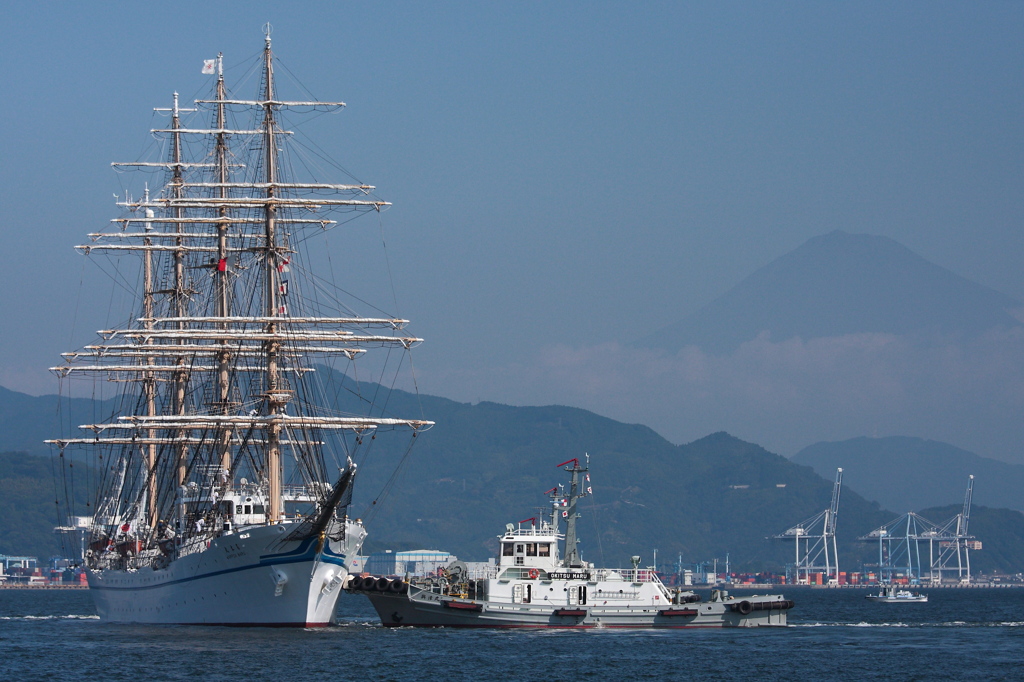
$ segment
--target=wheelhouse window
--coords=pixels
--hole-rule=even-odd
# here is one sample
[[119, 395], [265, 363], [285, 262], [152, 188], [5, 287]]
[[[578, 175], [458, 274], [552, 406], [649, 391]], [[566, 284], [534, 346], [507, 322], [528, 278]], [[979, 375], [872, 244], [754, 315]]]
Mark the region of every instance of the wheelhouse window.
[[547, 543], [538, 543], [538, 556], [545, 557], [550, 557], [550, 545]]
[[514, 547], [513, 543], [503, 543], [502, 548], [502, 556], [514, 556]]
[[526, 556], [537, 556], [537, 543], [526, 543]]

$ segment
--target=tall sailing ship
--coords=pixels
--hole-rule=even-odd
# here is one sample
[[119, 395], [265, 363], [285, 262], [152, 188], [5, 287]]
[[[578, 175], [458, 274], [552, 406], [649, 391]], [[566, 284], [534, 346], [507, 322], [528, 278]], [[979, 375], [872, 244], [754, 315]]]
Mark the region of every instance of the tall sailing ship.
[[378, 212], [387, 205], [369, 185], [332, 183], [289, 176], [292, 161], [310, 148], [293, 146], [292, 133], [281, 126], [286, 114], [333, 112], [344, 103], [280, 100], [268, 24], [264, 51], [251, 73], [261, 75], [257, 97], [247, 100], [228, 93], [221, 57], [204, 62], [203, 71], [217, 77], [213, 95], [188, 108], [157, 109], [170, 123], [151, 132], [163, 142], [158, 160], [113, 164], [117, 169], [150, 172], [163, 186], [117, 201], [125, 213], [80, 250], [130, 261], [140, 273], [139, 298], [130, 320], [120, 328], [101, 330], [99, 341], [65, 356], [65, 364], [54, 369], [62, 378], [81, 374], [119, 386], [116, 409], [106, 418], [79, 426], [79, 434], [52, 440], [62, 461], [84, 456], [64, 450], [84, 447], [101, 473], [82, 561], [100, 618], [121, 622], [318, 626], [333, 622], [336, 602], [366, 533], [360, 520], [348, 517], [357, 458], [380, 430], [404, 431], [410, 439], [433, 422], [392, 416], [368, 399], [363, 413], [342, 413], [332, 401], [340, 389], [324, 380], [344, 375], [323, 367], [355, 362], [372, 348], [406, 351], [421, 341], [403, 331], [408, 321], [391, 316], [361, 316], [344, 303], [341, 289], [306, 269], [318, 259], [306, 242], [354, 212]]

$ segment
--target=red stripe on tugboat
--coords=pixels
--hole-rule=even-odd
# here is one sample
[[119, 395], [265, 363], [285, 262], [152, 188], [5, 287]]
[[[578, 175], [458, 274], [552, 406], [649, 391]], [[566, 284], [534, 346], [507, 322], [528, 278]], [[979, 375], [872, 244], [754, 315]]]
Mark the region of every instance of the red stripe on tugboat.
[[563, 608], [561, 609], [557, 609], [554, 611], [554, 615], [559, 616], [563, 616], [584, 617], [587, 615], [587, 611], [584, 609], [575, 609]]
[[482, 611], [482, 604], [478, 603], [474, 603], [462, 602], [450, 600], [447, 600], [442, 602], [445, 608], [457, 609], [462, 610], [480, 612]]
[[658, 612], [660, 616], [694, 616], [698, 615], [698, 610], [692, 608], [674, 609], [668, 608], [670, 609], [664, 609]]

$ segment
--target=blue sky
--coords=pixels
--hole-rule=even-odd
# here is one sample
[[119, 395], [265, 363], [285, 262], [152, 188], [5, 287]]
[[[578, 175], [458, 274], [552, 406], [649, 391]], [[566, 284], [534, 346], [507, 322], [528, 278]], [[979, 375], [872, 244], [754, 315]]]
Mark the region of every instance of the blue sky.
[[[229, 81], [262, 46], [261, 24], [272, 22], [275, 51], [284, 66], [321, 99], [344, 99], [347, 111], [312, 123], [309, 131], [346, 168], [394, 204], [381, 221], [357, 220], [332, 242], [345, 254], [386, 238], [400, 311], [428, 341], [416, 354], [421, 390], [458, 399], [524, 403], [569, 402], [654, 426], [677, 441], [721, 429], [786, 450], [819, 432], [772, 437], [746, 415], [722, 413], [674, 430], [670, 412], [647, 420], [645, 409], [624, 407], [610, 397], [516, 380], [543, 356], [594, 357], [604, 344], [625, 344], [702, 306], [763, 264], [834, 228], [890, 236], [939, 265], [1024, 300], [1022, 171], [1024, 104], [1024, 5], [1017, 3], [872, 2], [578, 3], [359, 3], [283, 2], [138, 4], [41, 2], [5, 6], [2, 51], [8, 104], [3, 110], [0, 206], [6, 242], [0, 260], [10, 286], [2, 310], [7, 333], [0, 338], [0, 385], [36, 394], [57, 390], [46, 370], [62, 351], [80, 347], [106, 322], [112, 299], [105, 276], [70, 248], [117, 214], [112, 195], [123, 187], [109, 162], [134, 159], [148, 145], [152, 106], [167, 106], [175, 89], [186, 99], [205, 95], [211, 81], [199, 73], [202, 60], [224, 52]], [[356, 256], [348, 267], [373, 298], [381, 262]], [[860, 423], [834, 430], [845, 437], [865, 433]], [[969, 435], [949, 439], [970, 448]]]

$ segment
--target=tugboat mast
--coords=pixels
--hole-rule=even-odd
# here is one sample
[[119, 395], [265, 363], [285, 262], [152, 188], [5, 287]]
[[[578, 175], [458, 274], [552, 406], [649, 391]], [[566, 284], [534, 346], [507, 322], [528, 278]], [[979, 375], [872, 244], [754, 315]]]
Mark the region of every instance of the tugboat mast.
[[565, 550], [562, 565], [568, 568], [581, 567], [582, 563], [579, 553], [576, 527], [577, 519], [579, 515], [576, 511], [578, 500], [589, 493], [589, 487], [581, 487], [580, 473], [585, 474], [589, 471], [587, 466], [581, 467], [578, 458], [573, 458], [557, 466], [571, 473], [571, 478], [568, 507], [566, 519], [567, 523], [565, 538]]

